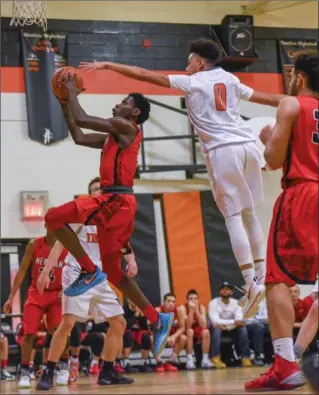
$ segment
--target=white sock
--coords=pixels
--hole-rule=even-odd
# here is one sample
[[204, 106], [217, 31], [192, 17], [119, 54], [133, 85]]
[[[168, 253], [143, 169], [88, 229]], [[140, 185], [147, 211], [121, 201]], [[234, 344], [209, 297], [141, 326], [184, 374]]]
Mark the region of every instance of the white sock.
[[91, 364], [90, 366], [93, 367], [94, 365], [98, 365], [98, 361], [97, 361], [94, 359], [92, 359]]
[[171, 354], [170, 361], [175, 362], [177, 360], [177, 356], [175, 352], [174, 352]]
[[187, 361], [189, 361], [193, 362], [193, 355], [191, 354], [187, 354]]
[[[247, 208], [242, 211], [242, 216], [243, 222], [247, 232], [248, 238], [250, 245], [251, 252], [254, 262], [255, 275], [257, 276], [259, 283], [263, 284], [265, 279], [266, 270], [265, 259], [265, 254], [264, 237], [262, 229], [258, 218], [254, 208]], [[259, 260], [261, 262], [255, 262]]]
[[[252, 263], [253, 261], [251, 254], [250, 246], [247, 234], [245, 230], [241, 213], [232, 216], [225, 219], [226, 227], [227, 228], [231, 243], [233, 252], [238, 263], [241, 269], [242, 274], [246, 285], [250, 286], [254, 280], [255, 274], [254, 268]], [[250, 265], [251, 267], [247, 269], [242, 270], [243, 265]]]
[[202, 361], [204, 362], [209, 361], [209, 358], [208, 353], [204, 353], [202, 357]]
[[275, 354], [280, 355], [280, 356], [288, 361], [293, 362], [295, 361], [295, 358], [293, 344], [293, 339], [291, 338], [282, 338], [277, 340], [273, 341], [273, 346]]

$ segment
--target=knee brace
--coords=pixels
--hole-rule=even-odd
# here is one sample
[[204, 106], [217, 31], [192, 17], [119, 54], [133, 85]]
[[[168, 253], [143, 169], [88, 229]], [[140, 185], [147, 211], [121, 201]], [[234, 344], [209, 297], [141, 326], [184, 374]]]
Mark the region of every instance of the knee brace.
[[45, 348], [49, 349], [50, 347], [51, 342], [53, 335], [52, 335], [48, 333], [47, 333], [45, 337], [45, 339], [43, 343], [43, 348]]
[[81, 343], [81, 335], [82, 331], [79, 323], [75, 323], [70, 335], [70, 346], [73, 347], [80, 347]]
[[129, 330], [127, 331], [126, 331], [123, 337], [123, 348], [131, 348], [133, 347], [133, 343], [132, 334], [130, 330]]
[[103, 349], [104, 343], [104, 337], [101, 333], [93, 332], [88, 333], [87, 342], [88, 343], [94, 356], [99, 357], [100, 357], [101, 354]]
[[141, 346], [142, 350], [150, 350], [151, 348], [151, 342], [149, 333], [143, 333], [142, 336], [141, 342]]

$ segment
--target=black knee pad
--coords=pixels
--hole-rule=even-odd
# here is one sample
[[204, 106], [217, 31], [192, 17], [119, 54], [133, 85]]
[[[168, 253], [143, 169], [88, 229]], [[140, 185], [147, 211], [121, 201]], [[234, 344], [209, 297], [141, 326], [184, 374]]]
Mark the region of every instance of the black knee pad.
[[80, 347], [81, 343], [81, 334], [82, 332], [81, 327], [79, 323], [75, 323], [70, 335], [70, 346], [73, 347]]
[[151, 348], [151, 343], [150, 334], [146, 333], [143, 333], [141, 341], [141, 348], [144, 350], [150, 350]]
[[43, 344], [43, 348], [45, 348], [49, 349], [50, 347], [51, 342], [53, 335], [52, 335], [48, 333], [47, 333], [44, 340]]
[[132, 348], [133, 346], [133, 342], [131, 330], [130, 332], [129, 330], [125, 332], [123, 336], [123, 348]]
[[88, 344], [89, 345], [94, 356], [99, 357], [100, 357], [101, 354], [104, 346], [104, 338], [103, 334], [95, 332], [90, 332], [87, 337], [86, 340], [86, 344]]

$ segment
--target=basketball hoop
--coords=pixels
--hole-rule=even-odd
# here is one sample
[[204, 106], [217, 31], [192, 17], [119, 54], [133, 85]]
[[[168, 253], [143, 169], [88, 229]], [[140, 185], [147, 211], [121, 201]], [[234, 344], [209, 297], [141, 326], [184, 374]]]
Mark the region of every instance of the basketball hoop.
[[47, 29], [47, 20], [46, 16], [47, 6], [47, 1], [35, 0], [13, 0], [12, 17], [10, 25], [21, 26], [29, 26], [35, 24], [43, 28], [45, 32]]

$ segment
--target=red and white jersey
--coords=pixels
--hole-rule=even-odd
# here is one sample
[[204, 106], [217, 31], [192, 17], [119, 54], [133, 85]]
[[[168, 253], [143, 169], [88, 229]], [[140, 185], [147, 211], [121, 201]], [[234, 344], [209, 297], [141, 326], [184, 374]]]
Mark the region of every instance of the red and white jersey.
[[189, 118], [199, 138], [202, 150], [206, 152], [213, 148], [227, 144], [255, 141], [255, 138], [250, 128], [240, 116], [240, 99], [248, 101], [251, 97], [254, 90], [241, 83], [239, 79], [234, 75], [218, 67], [207, 71], [199, 72], [190, 76], [186, 75], [169, 75], [170, 86], [184, 91], [186, 95], [186, 104]]
[[[100, 268], [102, 268], [100, 253], [98, 242], [97, 231], [96, 226], [83, 226], [80, 232], [77, 234], [81, 245], [89, 257], [93, 262], [96, 265]], [[76, 280], [78, 276], [81, 271], [81, 267], [73, 255], [69, 252], [65, 260], [66, 261], [66, 265], [63, 271], [62, 283], [64, 289], [70, 285]], [[70, 224], [71, 228], [76, 232], [76, 231], [80, 225], [78, 224]]]
[[[34, 240], [31, 271], [31, 286], [36, 287], [38, 278], [43, 269], [46, 264], [52, 248], [46, 241], [46, 237], [41, 237]], [[65, 263], [65, 258], [67, 254], [67, 250], [63, 250], [61, 254], [55, 267], [51, 270], [50, 275], [50, 279], [49, 286], [44, 290], [61, 290], [62, 286], [61, 282], [62, 270]]]

